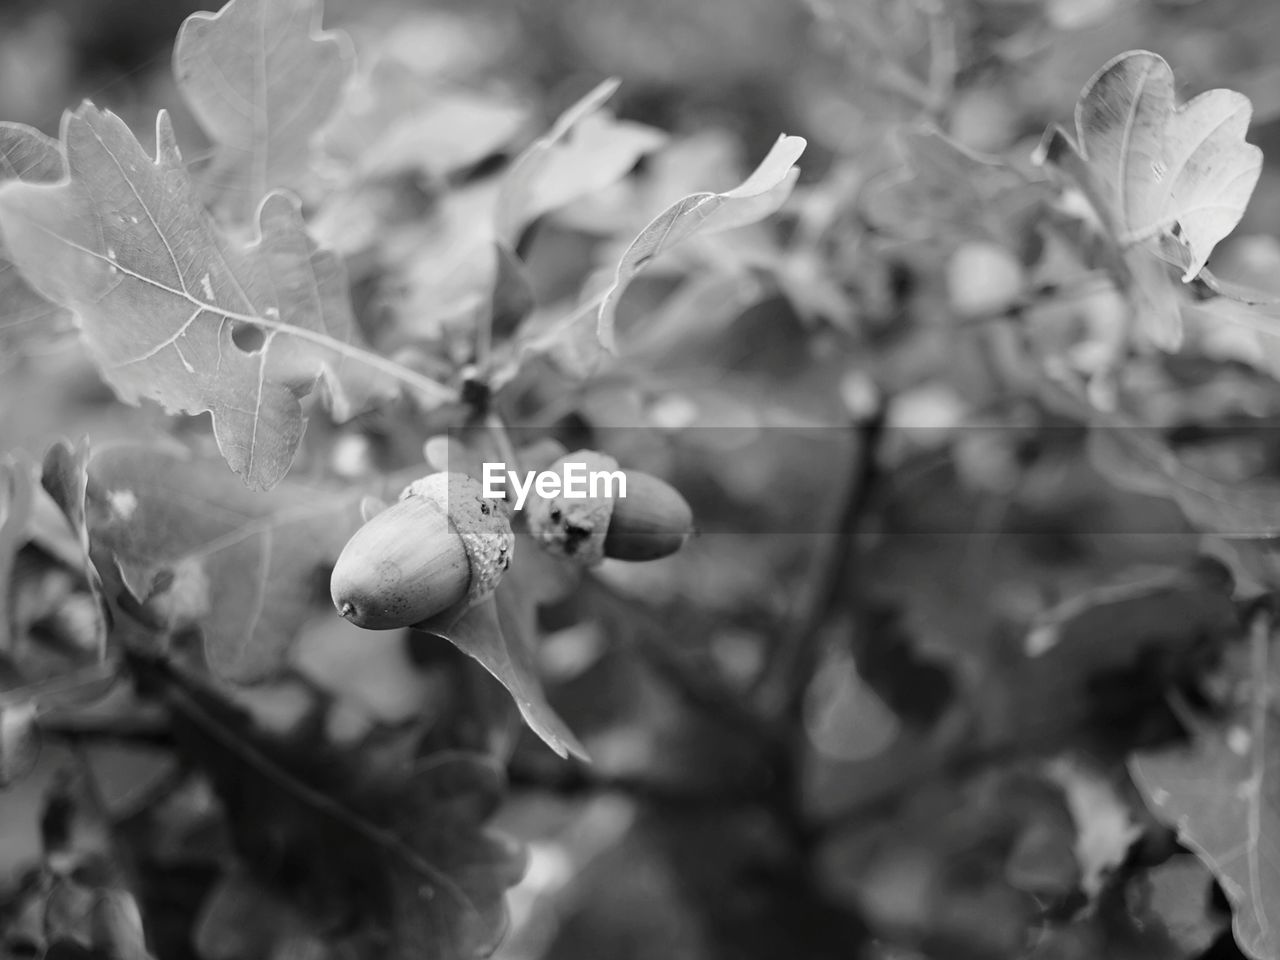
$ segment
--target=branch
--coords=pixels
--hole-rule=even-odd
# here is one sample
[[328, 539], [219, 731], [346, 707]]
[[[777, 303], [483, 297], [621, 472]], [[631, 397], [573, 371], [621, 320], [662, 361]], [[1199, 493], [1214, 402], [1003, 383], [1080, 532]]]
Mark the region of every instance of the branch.
[[768, 712], [790, 721], [798, 718], [809, 683], [821, 657], [822, 629], [831, 614], [848, 595], [849, 585], [855, 578], [854, 540], [869, 506], [879, 478], [877, 450], [886, 423], [886, 406], [879, 402], [874, 410], [853, 425], [859, 442], [854, 444], [846, 494], [834, 534], [824, 539], [824, 550], [814, 564], [814, 588], [793, 633], [794, 641], [777, 644], [760, 677], [761, 694]]

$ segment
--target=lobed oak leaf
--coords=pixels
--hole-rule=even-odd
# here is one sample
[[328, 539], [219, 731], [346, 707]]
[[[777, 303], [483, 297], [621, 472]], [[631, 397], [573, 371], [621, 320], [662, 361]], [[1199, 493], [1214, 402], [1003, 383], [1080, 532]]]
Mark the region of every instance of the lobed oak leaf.
[[[42, 340], [71, 331], [71, 315], [53, 304], [33, 290], [13, 263], [4, 243], [0, 239], [0, 344], [7, 352], [34, 339]], [[12, 180], [36, 183], [56, 182], [62, 175], [62, 159], [57, 142], [34, 129], [20, 124], [0, 123], [0, 183]]]
[[[408, 372], [360, 347], [340, 262], [308, 238], [295, 200], [279, 192], [266, 197], [258, 211], [260, 235], [246, 246], [222, 234], [200, 205], [181, 162], [167, 113], [157, 117], [157, 156], [153, 162], [121, 119], [88, 103], [63, 118], [64, 179], [55, 184], [8, 183], [0, 187], [0, 223], [19, 268], [42, 295], [74, 312], [84, 337], [107, 382], [127, 403], [152, 398], [172, 412], [211, 413], [217, 444], [230, 466], [252, 488], [270, 488], [286, 474], [306, 425], [301, 400], [323, 382], [335, 415], [341, 420], [389, 395], [387, 379], [404, 379]], [[436, 383], [417, 377], [424, 396], [441, 401], [448, 392]]]
[[263, 198], [277, 187], [297, 188], [310, 169], [312, 139], [333, 113], [354, 66], [354, 53], [345, 34], [320, 31], [321, 0], [231, 0], [216, 13], [196, 12], [183, 23], [174, 45], [173, 64], [178, 87], [198, 120], [218, 146], [210, 178], [237, 221], [249, 221]]
[[[226, 679], [247, 683], [269, 679], [285, 665], [292, 644], [314, 610], [329, 608], [323, 587], [326, 571], [361, 522], [360, 503], [369, 490], [357, 488], [337, 492], [288, 483], [265, 495], [252, 493], [206, 461], [192, 460], [159, 450], [121, 447], [98, 452], [90, 465], [92, 536], [95, 546], [110, 553], [124, 585], [162, 632], [198, 627], [203, 634], [205, 654], [214, 672]], [[393, 474], [374, 494], [391, 497], [408, 478]]]
[[1141, 294], [1135, 304], [1155, 342], [1169, 349], [1177, 348], [1181, 332], [1172, 295], [1160, 289], [1163, 276], [1146, 263], [1148, 253], [1179, 267], [1185, 283], [1198, 276], [1216, 245], [1238, 225], [1261, 173], [1262, 151], [1244, 140], [1253, 109], [1249, 99], [1235, 90], [1211, 89], [1179, 107], [1176, 102], [1174, 76], [1169, 64], [1157, 54], [1141, 50], [1124, 53], [1107, 63], [1084, 87], [1075, 110], [1076, 140], [1057, 126], [1049, 128], [1036, 156], [1081, 191], [1122, 253], [1128, 284]]
[[1255, 621], [1248, 645], [1240, 644], [1228, 661], [1228, 675], [1234, 678], [1237, 692], [1224, 717], [1196, 723], [1191, 744], [1133, 756], [1129, 764], [1136, 784], [1153, 813], [1177, 828], [1180, 841], [1198, 855], [1213, 873], [1233, 907], [1235, 940], [1244, 953], [1259, 960], [1280, 955], [1280, 839], [1280, 784], [1275, 757], [1277, 731], [1275, 697], [1280, 685], [1280, 665], [1265, 617]]

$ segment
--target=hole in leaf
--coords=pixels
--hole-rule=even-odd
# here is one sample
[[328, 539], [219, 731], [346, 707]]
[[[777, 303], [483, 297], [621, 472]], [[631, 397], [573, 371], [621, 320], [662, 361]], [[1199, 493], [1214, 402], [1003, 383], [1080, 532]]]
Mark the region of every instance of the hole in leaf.
[[258, 352], [262, 347], [265, 341], [265, 335], [261, 329], [250, 324], [237, 323], [233, 326], [232, 335], [233, 344], [243, 352], [251, 354]]

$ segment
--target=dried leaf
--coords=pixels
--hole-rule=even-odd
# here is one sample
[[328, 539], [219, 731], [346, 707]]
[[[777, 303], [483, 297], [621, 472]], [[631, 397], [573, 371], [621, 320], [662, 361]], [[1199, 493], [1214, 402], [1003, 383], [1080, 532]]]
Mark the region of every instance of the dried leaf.
[[1229, 715], [1220, 722], [1199, 724], [1189, 746], [1135, 756], [1130, 765], [1135, 781], [1154, 814], [1177, 827], [1180, 840], [1206, 862], [1234, 907], [1236, 940], [1242, 950], [1258, 960], [1269, 960], [1280, 954], [1280, 820], [1280, 783], [1275, 762], [1276, 715], [1273, 700], [1280, 683], [1280, 667], [1265, 618], [1258, 618], [1247, 647], [1231, 660], [1238, 693]]
[[652, 220], [628, 247], [618, 263], [613, 281], [604, 292], [597, 314], [597, 331], [601, 344], [607, 349], [614, 350], [614, 317], [618, 302], [629, 283], [651, 260], [695, 234], [708, 234], [751, 224], [776, 212], [789, 196], [799, 175], [796, 163], [807, 145], [804, 138], [782, 135], [748, 178], [735, 188], [724, 193], [700, 193], [684, 197]]
[[279, 187], [297, 187], [310, 171], [312, 139], [332, 114], [353, 68], [354, 53], [345, 34], [320, 31], [321, 0], [231, 0], [216, 13], [196, 12], [183, 23], [174, 46], [174, 70], [180, 90], [200, 123], [219, 147], [210, 175], [223, 200], [239, 221], [249, 221], [267, 193]]
[[[166, 113], [160, 113], [157, 126], [158, 157], [153, 163], [122, 120], [87, 103], [62, 121], [67, 177], [56, 185], [7, 184], [0, 188], [0, 223], [24, 274], [43, 295], [75, 312], [91, 351], [111, 386], [128, 403], [151, 397], [171, 411], [212, 414], [216, 440], [229, 465], [252, 487], [270, 488], [285, 475], [306, 425], [301, 399], [323, 381], [336, 417], [345, 418], [388, 394], [388, 381], [408, 372], [359, 347], [341, 263], [309, 241], [295, 200], [273, 193], [259, 208], [260, 237], [245, 247], [223, 236], [200, 206], [184, 170]], [[429, 398], [440, 402], [449, 393], [423, 377], [415, 380]]]
[[1162, 57], [1146, 51], [1129, 51], [1109, 61], [1086, 85], [1076, 106], [1076, 142], [1058, 127], [1051, 128], [1041, 149], [1047, 163], [1059, 169], [1081, 189], [1117, 243], [1124, 247], [1141, 244], [1184, 271], [1183, 281], [1190, 281], [1201, 271], [1215, 245], [1236, 228], [1261, 172], [1262, 152], [1244, 140], [1253, 109], [1247, 97], [1224, 88], [1205, 92], [1178, 108], [1172, 69]]

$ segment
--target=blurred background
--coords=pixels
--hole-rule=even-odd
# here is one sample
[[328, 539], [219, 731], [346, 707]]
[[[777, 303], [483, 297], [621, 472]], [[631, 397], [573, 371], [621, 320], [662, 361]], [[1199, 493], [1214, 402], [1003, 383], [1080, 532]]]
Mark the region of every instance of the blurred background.
[[[1205, 868], [1147, 810], [1125, 774], [1125, 751], [1168, 735], [1137, 680], [1101, 641], [1070, 661], [1026, 671], [1024, 640], [1036, 619], [1077, 594], [1186, 568], [1206, 542], [1171, 501], [1116, 488], [1086, 454], [1081, 420], [1045, 402], [1036, 385], [1044, 355], [1063, 356], [1085, 377], [1115, 344], [1124, 304], [1105, 282], [1063, 299], [1056, 292], [1089, 268], [1019, 220], [993, 259], [965, 247], [963, 205], [940, 196], [884, 214], [871, 199], [908, 173], [899, 131], [928, 122], [965, 148], [1024, 171], [1048, 124], [1069, 125], [1082, 86], [1113, 55], [1145, 47], [1171, 62], [1183, 99], [1218, 85], [1245, 92], [1255, 108], [1249, 138], [1268, 158], [1244, 221], [1214, 256], [1215, 271], [1280, 293], [1280, 3], [1258, 0], [326, 0], [324, 25], [350, 34], [361, 65], [385, 59], [477, 100], [445, 144], [510, 123], [511, 133], [413, 198], [428, 219], [436, 193], [480, 182], [603, 77], [619, 76], [616, 115], [666, 137], [617, 184], [541, 223], [526, 258], [538, 302], [563, 304], [671, 197], [737, 184], [782, 132], [809, 139], [797, 192], [776, 221], [728, 235], [634, 286], [620, 319], [633, 350], [613, 380], [532, 369], [510, 385], [509, 420], [610, 449], [673, 481], [689, 498], [707, 534], [671, 563], [607, 572], [593, 588], [541, 612], [541, 666], [556, 706], [598, 760], [593, 772], [559, 767], [537, 742], [516, 748], [496, 828], [529, 844], [529, 871], [510, 894], [511, 930], [496, 955], [504, 960], [752, 960], [768, 958], [1237, 958], [1226, 897]], [[157, 109], [171, 110], [186, 163], [198, 170], [210, 144], [174, 84], [170, 45], [184, 17], [202, 7], [187, 0], [10, 0], [0, 4], [0, 117], [57, 135], [62, 110], [86, 98], [121, 115], [150, 150]], [[208, 426], [118, 404], [73, 339], [11, 345], [0, 328], [0, 450], [39, 453], [57, 437], [170, 437], [208, 447]], [[1139, 351], [1131, 369], [1136, 414], [1165, 428], [1276, 414], [1280, 398], [1257, 338], [1190, 324], [1185, 357]], [[402, 647], [361, 638], [360, 655], [319, 611], [304, 631], [298, 669], [315, 685], [359, 705], [330, 736], [349, 745], [448, 699], [457, 664], [408, 663]], [[451, 343], [453, 277], [373, 249], [364, 219], [308, 195], [311, 223], [347, 256], [361, 323], [373, 341]], [[217, 869], [193, 854], [144, 908], [159, 959], [346, 956], [284, 951], [271, 936], [232, 938], [248, 907], [207, 905]], [[354, 482], [413, 459], [422, 438], [375, 421], [340, 427], [315, 421], [294, 470], [303, 483]], [[36, 773], [0, 797], [0, 874], [15, 876], [42, 853], [39, 824], [75, 745], [47, 744]], [[137, 745], [95, 745], [87, 761], [105, 808], [132, 811], [139, 786], [173, 774]], [[973, 730], [1001, 745], [1043, 704], [1067, 704], [1031, 755], [970, 770], [942, 758]], [[1189, 456], [1230, 476], [1274, 477], [1280, 460], [1266, 438], [1202, 446], [1188, 433]], [[1217, 549], [1236, 576], [1269, 586], [1274, 560], [1247, 562]], [[777, 745], [754, 709], [792, 715], [799, 737]], [[1183, 610], [1143, 605], [1139, 620], [1176, 633]], [[357, 201], [393, 209], [403, 185], [386, 181]], [[1025, 320], [1034, 350], [988, 318]], [[1175, 596], [1201, 598], [1202, 585], [1178, 579]], [[1064, 743], [1087, 748], [1089, 764], [1059, 755]], [[41, 955], [12, 938], [6, 957]], [[1012, 291], [987, 303], [984, 291], [1009, 281]], [[187, 833], [165, 841], [205, 853]]]

